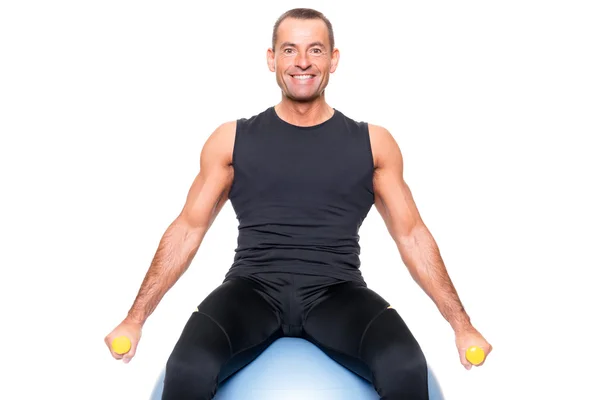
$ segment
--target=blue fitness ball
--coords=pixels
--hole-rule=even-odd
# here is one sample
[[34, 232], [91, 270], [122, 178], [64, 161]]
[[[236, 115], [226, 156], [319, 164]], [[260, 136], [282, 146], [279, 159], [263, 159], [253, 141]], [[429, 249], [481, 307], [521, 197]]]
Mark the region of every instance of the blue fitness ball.
[[[313, 344], [303, 339], [286, 337], [277, 340], [252, 362], [227, 380], [219, 388], [213, 400], [307, 400], [380, 400], [378, 394], [370, 383], [334, 361]], [[443, 400], [442, 393], [434, 375], [429, 371], [428, 375], [430, 400]], [[151, 400], [160, 400], [162, 393], [164, 370], [152, 394]]]

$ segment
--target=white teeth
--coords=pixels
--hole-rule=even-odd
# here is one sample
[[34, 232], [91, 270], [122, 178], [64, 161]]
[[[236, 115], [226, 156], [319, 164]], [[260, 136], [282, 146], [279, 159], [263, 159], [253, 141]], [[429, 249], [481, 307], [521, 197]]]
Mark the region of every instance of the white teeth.
[[297, 79], [301, 80], [308, 79], [312, 78], [312, 75], [295, 75], [294, 78]]

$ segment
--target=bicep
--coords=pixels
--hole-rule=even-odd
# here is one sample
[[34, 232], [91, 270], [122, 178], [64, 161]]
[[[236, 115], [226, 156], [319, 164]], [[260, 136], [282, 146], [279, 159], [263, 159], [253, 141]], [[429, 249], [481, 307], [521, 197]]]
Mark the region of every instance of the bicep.
[[376, 128], [372, 140], [376, 167], [373, 178], [375, 197], [375, 205], [385, 222], [390, 233], [395, 239], [408, 236], [414, 228], [422, 222], [421, 218], [410, 189], [403, 176], [403, 161], [400, 149], [393, 137], [386, 130], [376, 131], [383, 128]]
[[230, 125], [225, 124], [212, 134], [207, 140], [202, 150], [200, 160], [200, 169], [190, 188], [183, 208], [179, 217], [191, 226], [205, 229], [210, 226], [226, 202], [233, 179], [233, 168], [231, 164], [231, 155], [233, 147], [233, 137], [236, 129]]

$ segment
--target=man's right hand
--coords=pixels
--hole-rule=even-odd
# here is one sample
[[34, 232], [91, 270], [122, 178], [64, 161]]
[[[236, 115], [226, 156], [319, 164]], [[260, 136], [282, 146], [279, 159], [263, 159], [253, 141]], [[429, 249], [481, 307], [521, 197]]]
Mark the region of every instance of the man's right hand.
[[[142, 325], [128, 320], [125, 320], [120, 324], [110, 333], [105, 337], [105, 342], [114, 358], [118, 360], [122, 359], [124, 363], [128, 363], [135, 355], [137, 346], [141, 337]], [[114, 351], [112, 347], [112, 343], [114, 339], [121, 336], [125, 336], [131, 341], [131, 349], [125, 354], [119, 354]]]

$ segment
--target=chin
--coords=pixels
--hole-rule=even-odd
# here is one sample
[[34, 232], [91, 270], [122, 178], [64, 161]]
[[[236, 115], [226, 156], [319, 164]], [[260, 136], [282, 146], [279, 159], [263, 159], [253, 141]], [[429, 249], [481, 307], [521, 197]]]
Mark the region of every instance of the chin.
[[287, 96], [290, 99], [294, 101], [299, 102], [305, 103], [310, 102], [317, 100], [320, 96], [320, 93], [316, 92], [318, 93], [306, 94], [298, 94], [288, 93]]

